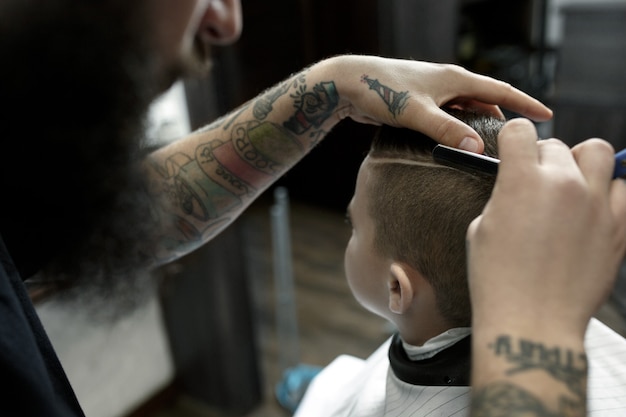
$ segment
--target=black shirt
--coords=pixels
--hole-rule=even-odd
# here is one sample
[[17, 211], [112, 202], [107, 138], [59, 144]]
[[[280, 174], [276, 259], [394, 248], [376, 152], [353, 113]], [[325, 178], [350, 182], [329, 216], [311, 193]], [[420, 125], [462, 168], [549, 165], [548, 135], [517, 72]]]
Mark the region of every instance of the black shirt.
[[30, 298], [0, 235], [0, 416], [39, 417], [61, 417], [84, 416], [81, 408], [35, 310]]

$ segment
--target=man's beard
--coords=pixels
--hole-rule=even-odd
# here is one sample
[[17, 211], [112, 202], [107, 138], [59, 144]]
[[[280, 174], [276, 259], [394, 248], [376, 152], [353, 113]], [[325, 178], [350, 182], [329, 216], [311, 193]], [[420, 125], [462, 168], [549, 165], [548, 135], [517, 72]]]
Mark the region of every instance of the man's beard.
[[4, 58], [0, 70], [0, 92], [3, 103], [1, 115], [0, 184], [3, 195], [0, 211], [0, 232], [24, 279], [30, 276], [98, 309], [112, 303], [118, 311], [137, 305], [152, 282], [142, 268], [150, 258], [140, 247], [148, 241], [154, 225], [150, 214], [150, 204], [141, 179], [138, 161], [145, 151], [142, 147], [145, 115], [153, 98], [177, 76], [178, 69], [170, 69], [166, 74], [158, 66], [149, 41], [143, 35], [151, 32], [141, 11], [145, 1], [94, 2], [57, 0], [25, 5], [28, 0], [11, 0], [0, 7], [0, 54]]

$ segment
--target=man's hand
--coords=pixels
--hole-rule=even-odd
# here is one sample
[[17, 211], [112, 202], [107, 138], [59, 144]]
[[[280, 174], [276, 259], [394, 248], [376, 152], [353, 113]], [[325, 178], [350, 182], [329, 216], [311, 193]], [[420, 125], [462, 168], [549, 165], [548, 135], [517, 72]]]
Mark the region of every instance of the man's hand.
[[487, 112], [503, 118], [498, 105], [538, 121], [549, 120], [553, 113], [537, 100], [501, 81], [473, 73], [455, 65], [440, 64], [409, 60], [391, 59], [369, 56], [341, 56], [321, 62], [335, 81], [341, 99], [339, 117], [350, 117], [359, 122], [407, 127], [422, 132], [440, 143], [476, 152], [482, 152], [483, 142], [477, 133], [470, 127], [443, 111], [440, 107], [451, 106]]
[[606, 141], [594, 139], [581, 143], [572, 150], [556, 139], [538, 141], [535, 129], [528, 120], [516, 119], [504, 126], [499, 138], [500, 167], [492, 197], [481, 216], [473, 222], [468, 231], [470, 284], [474, 304], [478, 317], [502, 318], [493, 311], [509, 316], [534, 316], [537, 320], [533, 327], [549, 322], [573, 325], [577, 335], [583, 334], [588, 321], [610, 292], [626, 247], [626, 182], [612, 179], [614, 155], [613, 147]]
[[492, 197], [481, 215], [470, 226], [467, 234], [469, 281], [473, 312], [473, 415], [516, 415], [522, 411], [529, 416], [558, 415], [584, 416], [586, 412], [586, 394], [587, 364], [583, 340], [589, 320], [611, 291], [626, 248], [626, 182], [613, 179], [614, 151], [608, 142], [597, 139], [586, 140], [572, 150], [556, 139], [538, 141], [535, 129], [528, 120], [516, 119], [504, 126], [499, 138], [500, 166]]

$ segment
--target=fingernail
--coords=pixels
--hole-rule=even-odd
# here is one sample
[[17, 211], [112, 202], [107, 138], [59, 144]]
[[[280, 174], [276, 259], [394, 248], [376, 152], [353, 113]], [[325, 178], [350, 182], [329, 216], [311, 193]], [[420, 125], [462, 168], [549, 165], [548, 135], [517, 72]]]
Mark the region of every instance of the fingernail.
[[459, 146], [459, 148], [467, 151], [473, 152], [477, 152], [479, 147], [478, 142], [474, 139], [469, 137], [465, 137], [462, 141]]

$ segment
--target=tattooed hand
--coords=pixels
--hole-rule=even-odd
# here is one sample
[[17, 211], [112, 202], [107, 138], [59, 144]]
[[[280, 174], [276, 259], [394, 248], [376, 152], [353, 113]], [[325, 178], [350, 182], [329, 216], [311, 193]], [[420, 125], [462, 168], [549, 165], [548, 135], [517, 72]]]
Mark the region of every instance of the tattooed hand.
[[457, 66], [366, 56], [338, 56], [317, 63], [269, 89], [231, 113], [189, 136], [156, 151], [147, 159], [146, 170], [151, 191], [159, 204], [154, 204], [159, 234], [153, 241], [157, 248], [147, 248], [146, 252], [158, 252], [157, 263], [180, 256], [209, 240], [236, 218], [254, 199], [308, 153], [343, 119], [348, 117], [361, 122], [402, 126], [418, 130], [445, 144], [477, 151], [482, 151], [483, 142], [474, 130], [439, 108], [445, 105], [468, 108], [473, 107], [502, 116], [497, 104], [537, 120], [550, 119], [552, 112], [536, 100], [504, 83], [466, 71]]
[[597, 139], [588, 140], [571, 150], [559, 140], [538, 141], [535, 129], [528, 120], [516, 119], [505, 126], [499, 137], [499, 154], [502, 160], [493, 194], [482, 215], [473, 222], [468, 231], [469, 279], [472, 300], [474, 336], [473, 345], [474, 369], [479, 371], [473, 377], [475, 415], [524, 415], [585, 416], [587, 370], [583, 340], [588, 321], [609, 294], [626, 247], [626, 182], [611, 179], [614, 165], [612, 148], [607, 142]]
[[341, 100], [339, 107], [342, 117], [350, 117], [359, 122], [407, 127], [424, 133], [443, 144], [481, 153], [484, 145], [478, 134], [468, 126], [440, 109], [444, 106], [452, 106], [486, 112], [503, 117], [498, 105], [538, 121], [546, 120], [552, 117], [552, 112], [536, 100], [507, 84], [487, 77], [472, 73], [458, 66], [407, 60], [388, 59], [371, 56], [341, 56], [321, 63], [330, 66]]

